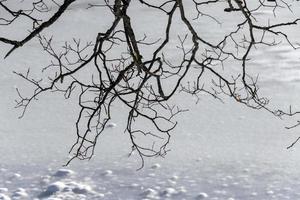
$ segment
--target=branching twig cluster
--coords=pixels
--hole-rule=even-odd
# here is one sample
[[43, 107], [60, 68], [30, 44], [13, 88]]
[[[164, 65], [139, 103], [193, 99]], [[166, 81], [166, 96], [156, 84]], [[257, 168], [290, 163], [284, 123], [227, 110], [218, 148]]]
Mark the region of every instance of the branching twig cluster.
[[[164, 37], [148, 43], [146, 32], [143, 38], [137, 38], [135, 29], [132, 24], [129, 9], [133, 2], [129, 0], [102, 0], [97, 4], [89, 3], [86, 9], [108, 9], [115, 16], [108, 29], [99, 33], [93, 42], [83, 43], [79, 38], [67, 43], [59, 50], [53, 47], [52, 38], [48, 38], [43, 35], [47, 28], [56, 22], [76, 0], [65, 0], [61, 2], [37, 0], [32, 3], [31, 10], [14, 10], [9, 7], [9, 2], [5, 0], [0, 0], [0, 13], [6, 12], [5, 18], [0, 16], [0, 25], [9, 26], [20, 18], [25, 18], [32, 22], [32, 31], [20, 41], [0, 36], [0, 41], [12, 46], [5, 56], [9, 56], [15, 50], [23, 46], [32, 39], [37, 39], [43, 48], [53, 59], [51, 63], [43, 68], [43, 72], [50, 71], [54, 72], [47, 80], [49, 84], [45, 87], [41, 84], [43, 80], [36, 80], [30, 76], [30, 71], [25, 73], [14, 72], [34, 85], [36, 89], [30, 97], [25, 97], [17, 90], [20, 98], [17, 102], [17, 107], [23, 107], [23, 115], [30, 103], [43, 93], [50, 92], [60, 92], [68, 99], [72, 93], [77, 95], [80, 109], [76, 123], [76, 129], [77, 139], [71, 149], [72, 157], [67, 164], [74, 159], [90, 159], [93, 155], [98, 138], [103, 132], [109, 121], [113, 118], [111, 110], [114, 104], [122, 104], [128, 109], [126, 131], [130, 138], [133, 151], [137, 151], [141, 158], [143, 167], [145, 157], [162, 156], [166, 154], [171, 132], [177, 124], [173, 117], [184, 111], [177, 107], [169, 104], [169, 100], [179, 91], [188, 93], [197, 97], [204, 92], [221, 101], [225, 94], [238, 102], [254, 109], [264, 109], [277, 116], [299, 114], [290, 112], [274, 111], [267, 107], [269, 100], [259, 95], [258, 79], [247, 74], [247, 64], [251, 50], [263, 46], [273, 46], [278, 44], [275, 40], [270, 42], [265, 39], [266, 35], [272, 35], [276, 38], [283, 38], [294, 48], [299, 48], [289, 40], [288, 35], [280, 28], [296, 25], [300, 21], [297, 17], [288, 22], [261, 25], [253, 13], [265, 7], [271, 7], [276, 17], [276, 10], [280, 8], [291, 9], [291, 5], [286, 1], [280, 0], [270, 2], [259, 0], [255, 8], [248, 6], [248, 1], [242, 0], [192, 0], [194, 11], [198, 14], [192, 19], [187, 15], [188, 11], [183, 0], [163, 0], [159, 3], [148, 0], [137, 0], [141, 5], [166, 15]], [[207, 17], [215, 23], [222, 24], [222, 20], [215, 16], [204, 11], [214, 5], [223, 6], [223, 12], [230, 14], [238, 12], [240, 19], [238, 24], [218, 42], [213, 42], [205, 38], [197, 32], [194, 21]], [[164, 53], [170, 42], [173, 24], [180, 20], [187, 32], [185, 36], [178, 36], [179, 44], [177, 48], [181, 53], [180, 61], [176, 63], [166, 57]], [[50, 12], [48, 4], [53, 4], [58, 8], [48, 20], [39, 20], [36, 13]], [[226, 63], [233, 61], [239, 63], [240, 68], [237, 74], [225, 72]], [[184, 84], [184, 80], [190, 71], [195, 72], [195, 80], [189, 80], [188, 84]], [[140, 143], [137, 138], [142, 136], [150, 137], [151, 144]], [[81, 79], [86, 68], [93, 73], [89, 80]], [[141, 50], [143, 46], [155, 46], [154, 51], [145, 53]], [[138, 120], [150, 125], [139, 129]], [[166, 84], [167, 80], [172, 80], [172, 87]], [[212, 77], [208, 83], [206, 77]], [[185, 44], [189, 41], [193, 46]], [[118, 51], [124, 52], [116, 55]]]

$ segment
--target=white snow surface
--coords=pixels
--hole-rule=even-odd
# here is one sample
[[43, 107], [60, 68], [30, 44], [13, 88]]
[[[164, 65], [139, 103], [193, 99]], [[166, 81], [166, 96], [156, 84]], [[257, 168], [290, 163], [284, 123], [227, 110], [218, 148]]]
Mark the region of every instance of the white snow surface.
[[[179, 95], [175, 99], [181, 107], [190, 109], [188, 113], [183, 113], [178, 119], [179, 124], [172, 135], [169, 152], [165, 158], [146, 159], [145, 167], [137, 172], [141, 162], [135, 154], [128, 158], [131, 148], [129, 139], [124, 132], [121, 108], [117, 108], [119, 112], [114, 118], [114, 122], [108, 125], [105, 133], [99, 139], [94, 158], [88, 162], [73, 161], [68, 168], [61, 168], [69, 159], [67, 152], [75, 140], [74, 124], [78, 108], [75, 100], [66, 100], [54, 94], [42, 97], [30, 106], [24, 118], [19, 121], [20, 110], [14, 109], [14, 101], [17, 97], [14, 87], [19, 87], [26, 92], [30, 92], [30, 86], [12, 73], [13, 70], [26, 72], [27, 67], [36, 68], [45, 65], [45, 59], [39, 54], [40, 48], [36, 40], [18, 50], [5, 60], [0, 61], [1, 72], [0, 79], [0, 200], [38, 200], [42, 199], [53, 200], [91, 200], [106, 199], [110, 200], [155, 199], [175, 199], [246, 200], [293, 200], [300, 199], [300, 145], [289, 150], [285, 148], [298, 137], [299, 129], [287, 130], [283, 127], [293, 122], [277, 120], [267, 112], [251, 110], [226, 99], [224, 104], [206, 96], [202, 96], [198, 104], [189, 96]], [[272, 47], [264, 51], [256, 51], [250, 63], [252, 72], [259, 71], [261, 76], [261, 93], [271, 97], [272, 105], [287, 109], [290, 104], [300, 108], [299, 62], [300, 54], [285, 45], [280, 48]], [[82, 37], [93, 40], [98, 30], [110, 24], [110, 20], [99, 16], [99, 9], [84, 9], [87, 4], [82, 2], [73, 6], [59, 22], [49, 29], [49, 33], [59, 34], [58, 41], [70, 40], [74, 37]], [[141, 25], [140, 29], [155, 34], [152, 30], [154, 26], [163, 26], [163, 20], [158, 20], [159, 14], [145, 14], [145, 8], [136, 7], [129, 11], [134, 16], [138, 16], [133, 23]], [[290, 30], [291, 38], [300, 40], [299, 29]], [[270, 16], [270, 9], [256, 13], [257, 17]], [[10, 36], [20, 37], [20, 32], [5, 33], [1, 26], [0, 34], [10, 34]], [[218, 33], [211, 34], [214, 29], [205, 29], [210, 37], [217, 37]], [[300, 16], [300, 6], [294, 10], [295, 15]], [[210, 26], [201, 21], [200, 25], [208, 27]], [[21, 23], [18, 30], [22, 30], [23, 25]], [[7, 48], [1, 44], [2, 49]]]
[[74, 171], [67, 169], [59, 169], [54, 175], [54, 176], [63, 178], [66, 177], [70, 176], [74, 174]]

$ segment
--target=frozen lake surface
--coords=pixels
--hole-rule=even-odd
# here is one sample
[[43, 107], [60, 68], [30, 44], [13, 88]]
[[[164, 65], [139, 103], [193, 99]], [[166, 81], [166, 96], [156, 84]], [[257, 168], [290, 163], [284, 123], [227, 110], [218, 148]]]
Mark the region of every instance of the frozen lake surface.
[[[171, 138], [170, 151], [165, 158], [146, 159], [145, 167], [141, 171], [136, 171], [140, 166], [140, 161], [136, 155], [128, 156], [130, 149], [129, 137], [124, 133], [124, 116], [118, 115], [109, 126], [99, 142], [95, 157], [89, 162], [73, 161], [69, 167], [63, 168], [68, 158], [67, 152], [75, 140], [74, 127], [77, 108], [75, 99], [66, 101], [62, 97], [54, 95], [44, 96], [31, 106], [23, 119], [18, 119], [20, 111], [13, 108], [16, 97], [15, 87], [21, 87], [25, 91], [30, 89], [21, 79], [12, 73], [13, 70], [26, 71], [27, 67], [44, 67], [44, 57], [40, 55], [38, 43], [35, 41], [18, 50], [8, 58], [0, 61], [0, 196], [0, 200], [18, 199], [23, 200], [43, 199], [54, 200], [82, 200], [105, 199], [110, 200], [169, 199], [252, 200], [271, 200], [300, 199], [300, 146], [296, 145], [293, 149], [286, 149], [299, 135], [299, 129], [288, 130], [284, 128], [293, 122], [280, 120], [265, 112], [252, 110], [226, 99], [224, 104], [204, 95], [197, 105], [192, 97], [180, 94], [175, 98], [180, 106], [191, 110], [178, 117], [179, 124]], [[299, 108], [300, 53], [284, 44], [279, 47], [272, 47], [255, 51], [249, 64], [254, 73], [259, 71], [261, 92], [272, 100], [270, 104], [286, 110], [291, 104]], [[60, 35], [60, 42], [75, 37], [93, 38], [98, 29], [104, 28], [109, 24], [109, 20], [104, 20], [97, 14], [98, 10], [87, 10], [76, 4], [67, 14], [65, 20], [53, 27], [49, 31]], [[158, 17], [154, 13], [152, 17], [137, 18], [136, 24], [148, 24], [152, 18]], [[300, 41], [299, 26], [297, 30], [290, 30], [291, 38]], [[141, 16], [144, 10], [137, 7], [131, 11], [133, 16]], [[261, 17], [272, 15], [268, 10], [255, 14]], [[300, 9], [294, 9], [295, 16], [300, 16]], [[145, 26], [143, 30], [149, 32], [153, 27]], [[77, 27], [76, 31], [69, 33], [68, 29]], [[208, 33], [211, 37], [218, 37], [218, 33], [214, 34]], [[22, 34], [10, 32], [18, 38]], [[0, 33], [4, 35], [4, 29], [0, 26]], [[215, 29], [206, 29], [207, 33]]]

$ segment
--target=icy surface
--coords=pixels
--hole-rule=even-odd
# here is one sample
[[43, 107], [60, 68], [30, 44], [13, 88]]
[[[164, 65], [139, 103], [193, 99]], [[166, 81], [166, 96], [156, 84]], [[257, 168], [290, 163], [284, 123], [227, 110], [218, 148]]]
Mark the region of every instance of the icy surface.
[[[29, 66], [33, 68], [46, 65], [43, 57], [38, 54], [40, 50], [36, 41], [17, 51], [5, 60], [1, 60], [0, 87], [0, 200], [36, 200], [40, 199], [55, 200], [150, 199], [175, 199], [248, 200], [293, 200], [300, 199], [300, 149], [298, 145], [290, 151], [285, 148], [298, 136], [296, 130], [285, 130], [284, 126], [289, 125], [265, 112], [254, 111], [234, 103], [229, 100], [223, 104], [203, 95], [197, 106], [191, 97], [179, 95], [175, 100], [183, 107], [191, 110], [178, 118], [179, 124], [172, 136], [169, 153], [165, 158], [147, 159], [144, 169], [136, 171], [140, 166], [140, 161], [134, 153], [128, 159], [128, 154], [131, 149], [130, 142], [124, 131], [122, 114], [116, 115], [113, 123], [108, 124], [95, 152], [96, 156], [89, 162], [73, 162], [69, 168], [62, 168], [68, 159], [67, 153], [74, 140], [74, 122], [78, 108], [72, 99], [68, 101], [53, 94], [41, 98], [30, 107], [25, 117], [21, 120], [17, 119], [21, 111], [13, 109], [16, 96], [15, 87], [21, 87], [25, 92], [29, 91], [23, 81], [11, 73], [13, 70], [26, 71]], [[272, 105], [286, 108], [292, 103], [299, 107], [300, 90], [299, 51], [294, 51], [286, 44], [280, 48], [274, 47], [254, 52], [250, 63], [252, 72], [260, 71], [261, 83], [261, 91], [264, 95], [272, 97]], [[85, 10], [82, 3], [74, 6], [66, 15], [66, 21], [62, 20], [49, 31], [60, 35], [61, 41], [75, 37], [85, 37], [92, 40], [99, 29], [107, 26], [111, 22], [100, 17], [97, 9]], [[144, 24], [143, 30], [152, 32], [151, 21], [156, 15], [150, 15], [147, 19], [140, 17], [133, 23]], [[273, 14], [269, 10], [256, 13], [257, 18]], [[144, 15], [144, 7], [132, 11], [132, 15]], [[216, 29], [206, 29], [211, 38], [218, 36], [218, 32], [210, 33]], [[291, 32], [291, 37], [299, 40], [299, 30]], [[76, 31], [72, 33], [68, 30], [75, 27]], [[299, 16], [300, 9], [293, 10]], [[155, 25], [162, 26], [159, 19]], [[202, 24], [204, 28], [210, 24]]]

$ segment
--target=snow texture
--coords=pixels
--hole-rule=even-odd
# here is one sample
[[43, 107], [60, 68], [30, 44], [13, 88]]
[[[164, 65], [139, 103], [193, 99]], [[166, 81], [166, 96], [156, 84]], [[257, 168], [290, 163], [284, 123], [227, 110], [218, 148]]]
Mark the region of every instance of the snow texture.
[[[60, 168], [68, 160], [67, 153], [75, 138], [74, 124], [77, 108], [73, 100], [65, 101], [54, 93], [47, 97], [43, 96], [29, 108], [25, 118], [18, 120], [19, 110], [13, 109], [16, 96], [15, 87], [21, 88], [24, 92], [30, 92], [24, 81], [11, 73], [13, 71], [26, 71], [28, 66], [35, 69], [45, 65], [45, 58], [39, 54], [40, 48], [36, 40], [14, 52], [9, 58], [0, 61], [1, 70], [0, 77], [0, 150], [1, 154], [0, 169], [0, 200], [118, 200], [146, 199], [193, 200], [205, 199], [214, 200], [293, 200], [300, 199], [300, 150], [299, 146], [287, 151], [286, 146], [298, 136], [295, 130], [284, 130], [285, 124], [266, 113], [251, 110], [236, 104], [229, 100], [223, 104], [205, 96], [196, 105], [190, 96], [180, 95], [174, 99], [180, 106], [191, 110], [177, 117], [179, 124], [172, 136], [170, 146], [171, 150], [165, 158], [146, 159], [145, 167], [139, 171], [135, 171], [141, 166], [138, 157], [134, 153], [128, 158], [131, 147], [128, 136], [124, 133], [122, 107], [116, 107], [117, 113], [114, 117], [114, 122], [107, 124], [105, 133], [99, 139], [94, 158], [88, 162], [72, 162], [69, 168]], [[261, 89], [265, 96], [272, 96], [272, 104], [287, 108], [291, 103], [299, 107], [300, 89], [299, 50], [294, 51], [286, 45], [255, 51], [249, 62], [252, 72], [259, 72]], [[111, 24], [110, 17], [103, 18], [98, 9], [83, 9], [89, 1], [79, 1], [65, 14], [65, 18], [60, 20], [49, 30], [49, 34], [54, 36], [59, 45], [63, 45], [65, 40], [71, 40], [75, 37], [94, 41], [97, 32]], [[163, 27], [164, 21], [159, 14], [146, 12], [144, 7], [135, 7], [130, 10], [133, 23], [140, 30], [157, 34], [152, 27]], [[222, 30], [227, 30], [225, 25], [218, 29], [202, 28], [211, 26], [211, 20], [199, 21], [199, 31], [213, 40], [221, 34]], [[19, 31], [5, 32], [0, 28], [0, 36], [9, 33], [12, 38], [20, 38]], [[265, 17], [273, 14], [269, 9], [255, 13], [255, 17]], [[299, 28], [290, 31], [291, 37], [300, 41]], [[296, 16], [300, 16], [300, 6], [293, 10]], [[24, 25], [20, 23], [17, 30], [22, 30]], [[281, 19], [283, 21], [289, 13], [284, 13]], [[223, 17], [228, 21], [231, 14]], [[181, 30], [174, 24], [174, 30]]]

